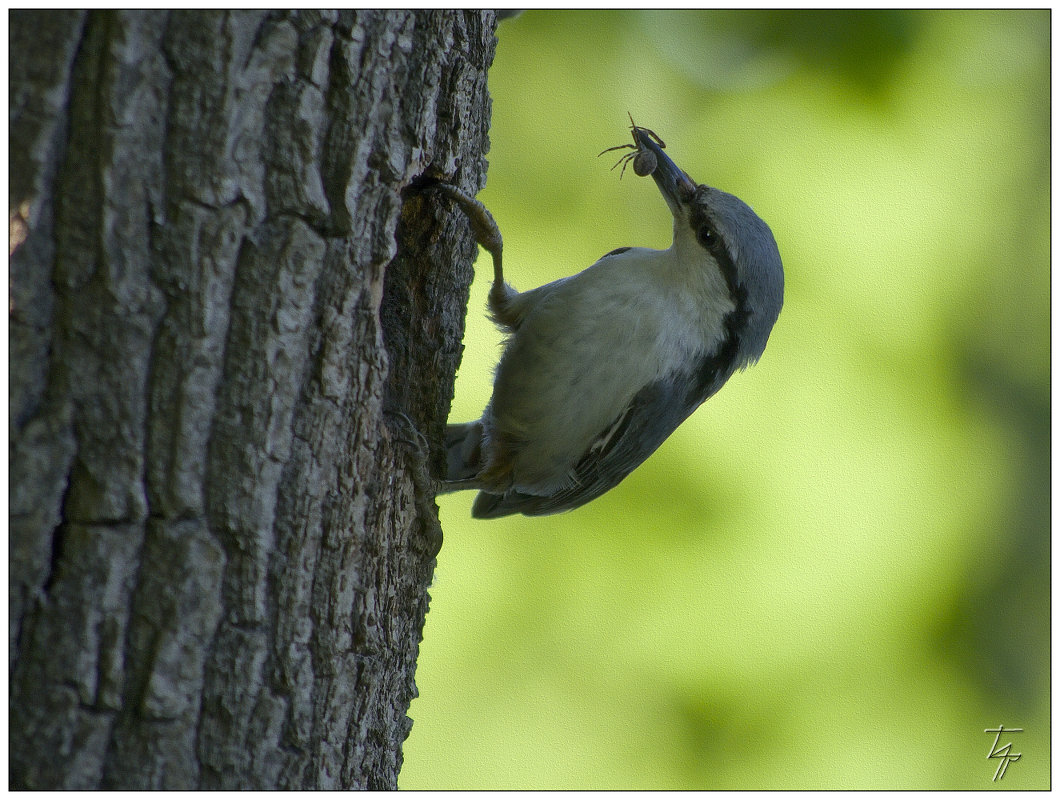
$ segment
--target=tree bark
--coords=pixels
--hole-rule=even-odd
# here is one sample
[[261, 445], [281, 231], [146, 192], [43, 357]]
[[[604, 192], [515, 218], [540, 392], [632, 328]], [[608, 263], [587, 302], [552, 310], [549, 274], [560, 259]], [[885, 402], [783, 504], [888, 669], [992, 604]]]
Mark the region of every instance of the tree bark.
[[10, 783], [23, 788], [395, 788], [438, 539], [436, 509], [420, 467], [425, 451], [412, 426], [438, 451], [459, 358], [474, 242], [461, 215], [415, 190], [421, 176], [442, 178], [475, 193], [484, 183], [490, 105], [485, 76], [494, 52], [493, 12], [17, 12], [11, 12], [10, 509]]

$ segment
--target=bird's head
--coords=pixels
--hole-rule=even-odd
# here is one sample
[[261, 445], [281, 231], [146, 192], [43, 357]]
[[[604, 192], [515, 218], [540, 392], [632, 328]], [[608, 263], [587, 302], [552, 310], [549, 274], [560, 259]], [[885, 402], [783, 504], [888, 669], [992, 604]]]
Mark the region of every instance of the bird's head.
[[778, 247], [769, 226], [745, 203], [735, 196], [706, 185], [695, 183], [664, 151], [662, 141], [650, 131], [634, 125], [635, 158], [640, 160], [638, 174], [642, 174], [644, 165], [654, 166], [650, 173], [673, 214], [675, 247], [687, 258], [692, 258], [705, 269], [717, 269], [723, 276], [738, 314], [739, 335], [737, 360], [741, 364], [753, 363], [762, 355], [772, 328], [778, 317], [783, 303], [784, 273]]

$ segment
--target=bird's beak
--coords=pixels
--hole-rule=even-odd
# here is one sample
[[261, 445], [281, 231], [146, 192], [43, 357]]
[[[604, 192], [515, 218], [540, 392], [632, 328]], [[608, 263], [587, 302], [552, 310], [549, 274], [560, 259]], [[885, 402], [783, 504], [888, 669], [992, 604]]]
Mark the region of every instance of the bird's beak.
[[639, 148], [653, 153], [657, 160], [657, 164], [652, 176], [673, 214], [677, 217], [683, 205], [687, 204], [696, 191], [696, 183], [668, 157], [659, 144], [643, 129], [634, 127], [633, 136]]

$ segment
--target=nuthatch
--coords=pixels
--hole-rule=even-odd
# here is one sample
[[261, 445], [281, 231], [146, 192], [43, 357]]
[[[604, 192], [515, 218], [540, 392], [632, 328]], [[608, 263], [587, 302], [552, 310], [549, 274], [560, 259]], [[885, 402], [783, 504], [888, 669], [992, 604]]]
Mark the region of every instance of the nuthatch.
[[614, 487], [652, 453], [702, 403], [720, 389], [733, 373], [760, 359], [782, 306], [784, 277], [781, 258], [770, 228], [739, 198], [705, 185], [697, 185], [664, 153], [662, 140], [648, 129], [632, 125], [633, 143], [610, 149], [631, 148], [619, 163], [633, 161], [637, 175], [651, 174], [673, 214], [673, 244], [666, 250], [624, 247], [612, 251], [580, 273], [522, 293], [505, 284], [501, 267], [502, 241], [495, 222], [483, 206], [454, 187], [440, 183], [434, 187], [455, 201], [470, 219], [478, 240], [493, 256], [495, 274], [488, 301], [493, 320], [509, 335], [495, 374], [493, 396], [479, 421], [446, 426], [447, 478], [439, 490], [479, 489], [472, 511], [475, 518], [493, 518], [515, 513], [542, 515], [578, 508]]

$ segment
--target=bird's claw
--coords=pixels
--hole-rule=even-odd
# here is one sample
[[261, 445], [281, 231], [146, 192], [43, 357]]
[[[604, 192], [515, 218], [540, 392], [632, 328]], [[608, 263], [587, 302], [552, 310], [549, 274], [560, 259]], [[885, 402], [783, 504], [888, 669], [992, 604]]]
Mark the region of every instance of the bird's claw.
[[442, 544], [443, 536], [433, 499], [438, 492], [438, 481], [430, 475], [428, 463], [430, 449], [427, 439], [404, 412], [390, 408], [383, 411], [387, 422], [387, 429], [392, 443], [406, 446], [410, 455], [408, 473], [413, 483], [414, 500], [418, 517], [423, 529], [425, 545], [423, 549], [430, 559], [437, 556]]

